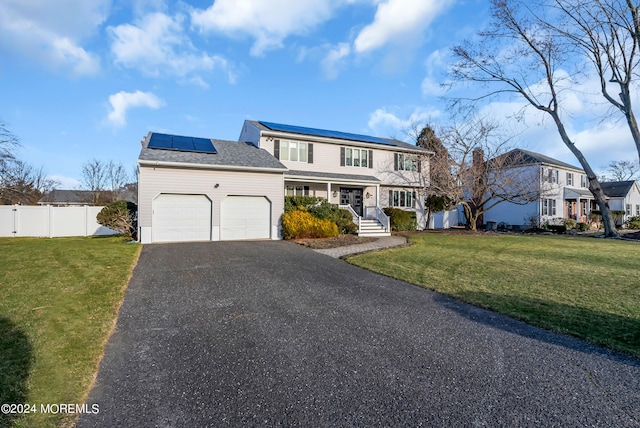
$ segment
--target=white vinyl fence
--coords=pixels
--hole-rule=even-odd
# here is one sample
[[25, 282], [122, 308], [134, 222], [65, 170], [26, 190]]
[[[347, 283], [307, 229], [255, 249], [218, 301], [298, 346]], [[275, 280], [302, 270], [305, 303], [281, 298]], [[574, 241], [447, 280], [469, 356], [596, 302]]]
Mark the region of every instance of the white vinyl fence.
[[118, 232], [100, 225], [95, 218], [103, 207], [97, 206], [65, 207], [41, 206], [0, 205], [0, 237], [58, 237], [111, 235]]
[[458, 209], [453, 209], [455, 210], [435, 212], [431, 216], [429, 228], [432, 229], [446, 229], [450, 228], [459, 224], [459, 220]]

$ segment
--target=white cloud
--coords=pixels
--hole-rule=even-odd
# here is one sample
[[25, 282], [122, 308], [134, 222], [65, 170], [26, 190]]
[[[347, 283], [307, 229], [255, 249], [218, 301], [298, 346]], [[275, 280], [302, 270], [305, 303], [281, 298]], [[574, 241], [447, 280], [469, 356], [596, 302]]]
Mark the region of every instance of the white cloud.
[[94, 74], [100, 69], [100, 62], [98, 57], [82, 47], [81, 42], [94, 34], [107, 17], [111, 2], [110, 0], [60, 0], [55, 2], [44, 0], [3, 0], [0, 4], [0, 45], [50, 66], [57, 67], [68, 67], [76, 74]]
[[419, 36], [435, 18], [451, 4], [450, 0], [387, 0], [379, 3], [375, 17], [373, 22], [362, 29], [356, 38], [354, 44], [355, 51], [359, 53], [369, 52], [382, 47], [390, 42], [403, 42]]
[[298, 35], [305, 34], [316, 26], [330, 18], [334, 8], [344, 2], [337, 0], [273, 0], [269, 1], [259, 0], [217, 0], [206, 10], [196, 9], [191, 12], [192, 24], [204, 32], [213, 31], [232, 36], [237, 35], [248, 35], [254, 38], [255, 42], [251, 49], [251, 54], [255, 56], [261, 56], [268, 50], [281, 47], [285, 38], [293, 34]]
[[201, 86], [208, 87], [205, 81], [198, 73], [220, 70], [226, 73], [229, 83], [235, 83], [236, 77], [226, 59], [218, 55], [210, 55], [195, 48], [186, 34], [183, 25], [184, 17], [180, 15], [172, 17], [163, 13], [155, 12], [144, 16], [134, 24], [125, 24], [108, 28], [112, 41], [111, 51], [115, 62], [129, 68], [135, 68], [150, 76], [168, 75], [182, 77]]
[[80, 181], [75, 178], [62, 175], [58, 174], [48, 175], [47, 179], [48, 178], [57, 182], [56, 188], [61, 189], [79, 189], [81, 185]]
[[331, 79], [337, 78], [340, 69], [345, 58], [350, 54], [351, 50], [349, 43], [341, 43], [336, 46], [329, 49], [329, 51], [322, 61], [321, 64], [323, 70], [326, 78]]
[[107, 120], [117, 127], [121, 127], [126, 125], [126, 113], [130, 108], [139, 107], [145, 107], [153, 109], [157, 109], [164, 105], [164, 102], [151, 92], [142, 92], [138, 90], [134, 93], [121, 91], [108, 97], [111, 106], [111, 110], [108, 115]]
[[368, 123], [368, 127], [373, 131], [375, 135], [384, 136], [389, 136], [401, 140], [406, 140], [411, 138], [412, 129], [416, 126], [423, 126], [441, 116], [441, 112], [436, 109], [424, 107], [414, 107], [410, 113], [404, 114], [399, 107], [392, 108], [384, 107], [375, 110], [370, 116]]

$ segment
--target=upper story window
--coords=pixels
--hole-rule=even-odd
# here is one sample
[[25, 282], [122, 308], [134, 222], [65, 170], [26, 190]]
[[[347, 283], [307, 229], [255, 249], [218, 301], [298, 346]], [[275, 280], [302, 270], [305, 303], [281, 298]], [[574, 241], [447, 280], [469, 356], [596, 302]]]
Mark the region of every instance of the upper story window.
[[567, 172], [566, 175], [566, 184], [569, 186], [573, 186], [574, 183], [573, 178], [574, 178], [573, 173]]
[[340, 147], [340, 166], [350, 166], [368, 168], [373, 168], [373, 151], [371, 150], [349, 147]]
[[588, 188], [588, 184], [587, 177], [586, 175], [581, 175], [581, 187], [584, 188]]
[[396, 153], [394, 155], [394, 170], [399, 171], [416, 171], [420, 173], [421, 169], [420, 161], [417, 155], [414, 154]]
[[547, 168], [543, 168], [543, 181], [548, 182], [554, 183], [558, 183], [558, 170]]
[[305, 142], [281, 140], [276, 139], [274, 142], [274, 156], [278, 159], [284, 161], [291, 161], [307, 163], [313, 163], [313, 144]]

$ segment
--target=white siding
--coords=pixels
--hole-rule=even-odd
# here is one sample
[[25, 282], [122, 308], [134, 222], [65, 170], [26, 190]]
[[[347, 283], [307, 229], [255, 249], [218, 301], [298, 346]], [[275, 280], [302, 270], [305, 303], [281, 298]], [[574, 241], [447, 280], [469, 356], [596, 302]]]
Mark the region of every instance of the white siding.
[[284, 209], [284, 178], [281, 172], [274, 173], [264, 172], [171, 168], [140, 166], [139, 170], [139, 226], [141, 230], [141, 239], [143, 244], [152, 226], [152, 200], [162, 193], [187, 194], [199, 194], [206, 195], [213, 203], [213, 213], [212, 220], [213, 240], [219, 240], [220, 214], [220, 202], [229, 195], [252, 196], [266, 196], [272, 204], [272, 212], [271, 223], [272, 229], [271, 238], [278, 239], [278, 225]]

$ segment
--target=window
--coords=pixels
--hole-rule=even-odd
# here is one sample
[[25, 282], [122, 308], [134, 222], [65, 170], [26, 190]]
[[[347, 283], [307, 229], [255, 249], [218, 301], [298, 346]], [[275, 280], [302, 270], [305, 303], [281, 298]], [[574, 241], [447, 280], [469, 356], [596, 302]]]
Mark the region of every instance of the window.
[[309, 186], [286, 186], [285, 191], [286, 196], [309, 196]]
[[581, 203], [581, 215], [584, 216], [588, 215], [589, 213], [589, 205], [588, 201], [582, 200]]
[[348, 147], [340, 147], [340, 166], [350, 166], [368, 168], [373, 168], [373, 151], [371, 150]]
[[636, 216], [640, 216], [640, 205], [636, 205]]
[[556, 200], [550, 199], [543, 199], [542, 202], [542, 215], [545, 216], [555, 216], [556, 214]]
[[631, 216], [632, 212], [631, 211], [631, 204], [626, 204], [626, 209], [625, 211], [627, 216]]
[[407, 171], [416, 171], [420, 172], [420, 163], [417, 155], [401, 153], [396, 153], [394, 156], [394, 170]]
[[313, 144], [304, 142], [289, 141], [276, 139], [274, 142], [274, 156], [278, 159], [284, 161], [291, 161], [307, 163], [313, 163]]
[[588, 188], [588, 183], [586, 175], [581, 175], [581, 187], [584, 188]]
[[554, 183], [558, 183], [558, 170], [551, 169], [547, 168], [543, 168], [543, 181], [548, 182]]
[[399, 190], [389, 190], [389, 205], [394, 207], [398, 207], [413, 208], [415, 201], [415, 192], [411, 191]]
[[566, 184], [569, 186], [573, 186], [573, 173], [566, 172]]

